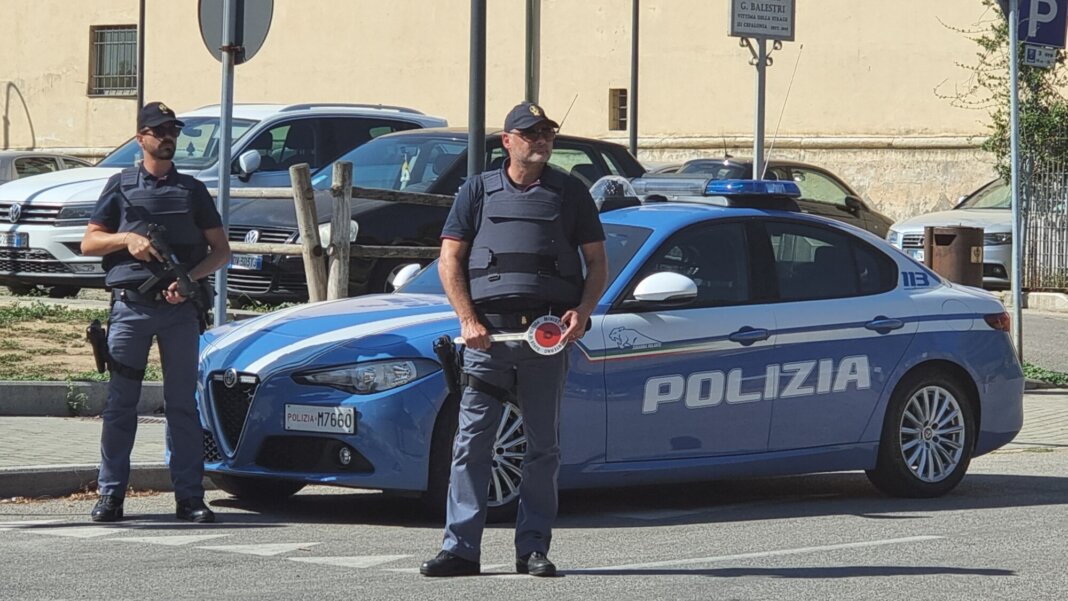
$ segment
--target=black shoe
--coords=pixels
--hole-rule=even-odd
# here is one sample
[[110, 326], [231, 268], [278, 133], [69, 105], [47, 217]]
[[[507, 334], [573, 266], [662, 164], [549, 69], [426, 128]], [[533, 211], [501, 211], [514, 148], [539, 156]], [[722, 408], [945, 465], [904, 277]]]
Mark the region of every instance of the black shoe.
[[424, 562], [420, 568], [420, 574], [429, 577], [447, 577], [480, 575], [480, 566], [478, 562], [468, 560], [443, 550], [433, 559]]
[[183, 500], [178, 500], [176, 507], [176, 517], [178, 519], [200, 523], [210, 523], [215, 521], [215, 514], [207, 507], [202, 498], [190, 498]]
[[534, 552], [517, 558], [516, 563], [516, 571], [520, 574], [529, 574], [533, 576], [546, 577], [552, 577], [556, 575], [556, 567], [542, 552]]
[[116, 522], [122, 520], [124, 515], [123, 508], [124, 498], [116, 495], [102, 495], [91, 512], [91, 520], [95, 522]]

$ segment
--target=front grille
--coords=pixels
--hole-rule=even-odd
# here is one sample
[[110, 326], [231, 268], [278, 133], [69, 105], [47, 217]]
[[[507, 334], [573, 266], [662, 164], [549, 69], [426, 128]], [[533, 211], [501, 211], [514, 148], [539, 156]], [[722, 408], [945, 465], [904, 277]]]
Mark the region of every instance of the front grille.
[[[338, 440], [324, 437], [302, 436], [272, 436], [265, 439], [257, 456], [256, 463], [262, 467], [270, 469], [324, 473], [340, 472], [353, 473], [369, 473], [374, 471], [372, 464], [354, 448]], [[347, 465], [342, 465], [338, 459], [339, 451], [346, 446], [351, 454], [351, 462]]]
[[[222, 373], [217, 373], [212, 375], [211, 384], [211, 398], [224, 442], [231, 451], [235, 450], [239, 443], [241, 434], [258, 385], [257, 382], [244, 382], [238, 381], [232, 388], [225, 385]], [[250, 377], [246, 373], [244, 377]]]
[[304, 275], [299, 273], [271, 274], [265, 272], [234, 269], [228, 269], [227, 274], [227, 287], [230, 292], [252, 294], [261, 294], [269, 292], [280, 294], [291, 294], [299, 296], [307, 295], [307, 284]]
[[223, 457], [212, 433], [208, 430], [204, 430], [204, 461], [207, 463], [214, 463], [222, 461]]
[[0, 248], [0, 272], [11, 273], [66, 274], [71, 272], [70, 268], [45, 250], [33, 249]]
[[10, 209], [15, 204], [21, 204], [21, 215], [17, 222], [19, 224], [36, 224], [55, 225], [61, 206], [57, 205], [40, 205], [25, 203], [17, 203], [0, 201], [0, 220], [9, 222]]
[[904, 234], [902, 240], [902, 248], [923, 248], [924, 244], [924, 234]]
[[260, 233], [257, 242], [262, 243], [289, 243], [290, 239], [295, 237], [296, 230], [285, 229], [281, 228], [266, 228], [243, 225], [235, 225], [231, 224], [229, 227], [229, 240], [234, 241], [243, 242], [249, 231], [255, 229]]

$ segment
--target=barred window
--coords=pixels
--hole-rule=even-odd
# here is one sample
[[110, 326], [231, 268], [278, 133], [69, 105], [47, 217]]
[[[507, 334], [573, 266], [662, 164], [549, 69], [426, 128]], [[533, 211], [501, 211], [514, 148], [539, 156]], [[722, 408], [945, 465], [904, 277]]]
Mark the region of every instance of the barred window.
[[93, 96], [135, 96], [137, 91], [137, 27], [133, 25], [122, 25], [118, 26], [94, 26], [90, 28], [91, 47], [90, 52], [90, 73], [88, 95]]

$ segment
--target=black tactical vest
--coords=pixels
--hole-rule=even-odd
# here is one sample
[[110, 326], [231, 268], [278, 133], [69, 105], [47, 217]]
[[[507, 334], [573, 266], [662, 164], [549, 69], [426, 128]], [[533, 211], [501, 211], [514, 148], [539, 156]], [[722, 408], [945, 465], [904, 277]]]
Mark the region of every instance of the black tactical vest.
[[[563, 198], [558, 190], [541, 185], [519, 195], [504, 185], [502, 169], [481, 174], [484, 191], [480, 223], [472, 244], [468, 265], [472, 300], [477, 303], [507, 298], [538, 299], [554, 305], [574, 307], [581, 301], [583, 283], [581, 261], [577, 248], [571, 243], [562, 218]], [[543, 178], [553, 176], [547, 168]]]
[[[121, 172], [119, 190], [129, 202], [121, 201], [121, 216], [118, 232], [132, 232], [147, 235], [147, 223], [155, 223], [165, 228], [164, 236], [184, 266], [190, 270], [207, 256], [209, 247], [203, 233], [194, 220], [193, 205], [195, 178], [173, 172], [172, 177], [177, 177], [176, 184], [147, 188], [139, 186], [140, 167], [130, 167]], [[110, 288], [136, 288], [155, 274], [165, 270], [162, 263], [153, 259], [146, 262], [138, 261], [125, 249], [105, 255], [102, 265], [107, 272], [105, 282]], [[164, 288], [175, 280], [172, 276], [161, 280], [159, 288]]]

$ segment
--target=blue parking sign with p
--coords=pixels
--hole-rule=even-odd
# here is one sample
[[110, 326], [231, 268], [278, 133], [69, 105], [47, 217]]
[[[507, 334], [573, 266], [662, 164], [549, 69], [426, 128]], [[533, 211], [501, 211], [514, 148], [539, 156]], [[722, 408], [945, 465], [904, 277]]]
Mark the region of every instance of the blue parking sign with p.
[[1018, 34], [1020, 42], [1029, 43], [1059, 48], [1065, 48], [1066, 38], [1066, 31], [1068, 24], [1068, 0], [1019, 0], [1019, 21]]

